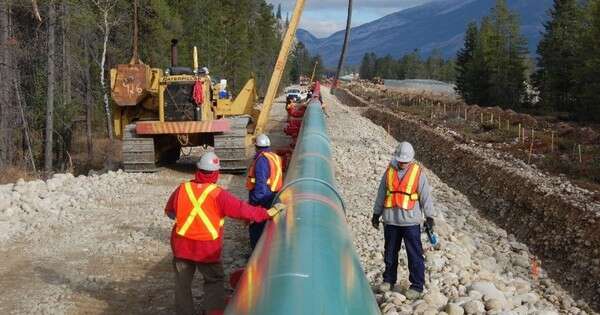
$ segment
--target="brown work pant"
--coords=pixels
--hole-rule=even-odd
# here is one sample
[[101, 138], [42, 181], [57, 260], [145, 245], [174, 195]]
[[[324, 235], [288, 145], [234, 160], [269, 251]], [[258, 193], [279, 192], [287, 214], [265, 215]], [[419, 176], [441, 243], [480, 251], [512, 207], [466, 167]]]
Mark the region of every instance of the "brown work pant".
[[202, 274], [204, 281], [204, 310], [217, 310], [224, 309], [225, 305], [224, 273], [222, 263], [200, 263], [174, 257], [173, 264], [175, 275], [176, 286], [175, 291], [175, 304], [176, 314], [181, 315], [196, 315], [193, 302], [191, 285], [196, 270]]

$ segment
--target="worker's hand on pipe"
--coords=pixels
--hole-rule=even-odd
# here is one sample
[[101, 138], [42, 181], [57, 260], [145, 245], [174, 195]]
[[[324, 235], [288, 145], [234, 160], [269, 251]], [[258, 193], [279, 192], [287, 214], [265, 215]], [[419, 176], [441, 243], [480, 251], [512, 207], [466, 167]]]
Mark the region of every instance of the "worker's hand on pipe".
[[371, 221], [372, 225], [375, 229], [379, 230], [380, 219], [380, 215], [374, 214], [373, 215]]
[[285, 211], [287, 207], [285, 204], [281, 203], [278, 203], [274, 204], [272, 208], [271, 208], [267, 211], [269, 215], [269, 216], [274, 217], [280, 213], [281, 212]]

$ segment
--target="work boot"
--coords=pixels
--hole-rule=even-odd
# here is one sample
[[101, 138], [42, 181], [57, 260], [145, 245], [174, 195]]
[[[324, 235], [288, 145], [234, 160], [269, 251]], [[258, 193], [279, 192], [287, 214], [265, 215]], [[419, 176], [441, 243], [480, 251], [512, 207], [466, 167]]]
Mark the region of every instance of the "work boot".
[[417, 300], [422, 298], [424, 294], [411, 288], [412, 289], [409, 289], [404, 293], [405, 297], [409, 300]]
[[393, 289], [393, 285], [387, 282], [383, 282], [379, 287], [379, 291], [383, 293], [391, 291]]

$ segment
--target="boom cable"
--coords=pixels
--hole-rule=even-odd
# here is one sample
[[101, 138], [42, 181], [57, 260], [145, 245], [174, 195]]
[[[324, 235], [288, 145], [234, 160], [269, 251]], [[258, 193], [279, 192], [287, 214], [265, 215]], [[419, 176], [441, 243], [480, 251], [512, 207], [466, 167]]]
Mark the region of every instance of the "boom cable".
[[341, 70], [342, 69], [349, 40], [351, 28], [352, 13], [353, 9], [352, 8], [353, 0], [348, 0], [348, 7], [347, 20], [345, 32], [344, 40], [340, 57], [338, 64], [336, 73], [334, 81], [332, 87], [332, 91], [337, 87], [340, 74]]

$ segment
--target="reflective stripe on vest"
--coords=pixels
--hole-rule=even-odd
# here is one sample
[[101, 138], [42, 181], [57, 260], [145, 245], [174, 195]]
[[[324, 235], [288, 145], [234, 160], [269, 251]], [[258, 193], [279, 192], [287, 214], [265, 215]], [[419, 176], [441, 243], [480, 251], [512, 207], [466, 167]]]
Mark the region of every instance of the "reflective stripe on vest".
[[[193, 209], [191, 210], [184, 223], [178, 231], [177, 229], [177, 234], [181, 236], [185, 236], [188, 230], [194, 221], [196, 217], [199, 217], [204, 226], [209, 232], [213, 240], [217, 239], [219, 236], [218, 230], [215, 227], [210, 220], [205, 211], [202, 207], [207, 198], [210, 193], [218, 187], [217, 185], [211, 184], [204, 188], [199, 198], [197, 200], [192, 189], [191, 183], [187, 182], [184, 186], [189, 200], [193, 206]], [[219, 228], [223, 225], [224, 221], [223, 219], [220, 219], [219, 224]]]
[[[278, 192], [281, 188], [283, 184], [283, 180], [282, 165], [281, 157], [275, 153], [271, 152], [262, 152], [259, 156], [261, 155], [266, 157], [269, 163], [270, 172], [270, 176], [267, 180], [267, 184], [272, 192]], [[247, 184], [248, 191], [254, 189], [256, 183], [255, 172], [255, 167], [257, 158], [253, 163], [249, 170]]]
[[386, 197], [384, 203], [384, 208], [400, 208], [405, 210], [409, 210], [413, 209], [416, 202], [419, 198], [418, 190], [420, 173], [421, 170], [419, 165], [415, 163], [412, 163], [401, 180], [398, 177], [398, 170], [390, 166], [386, 172]]

